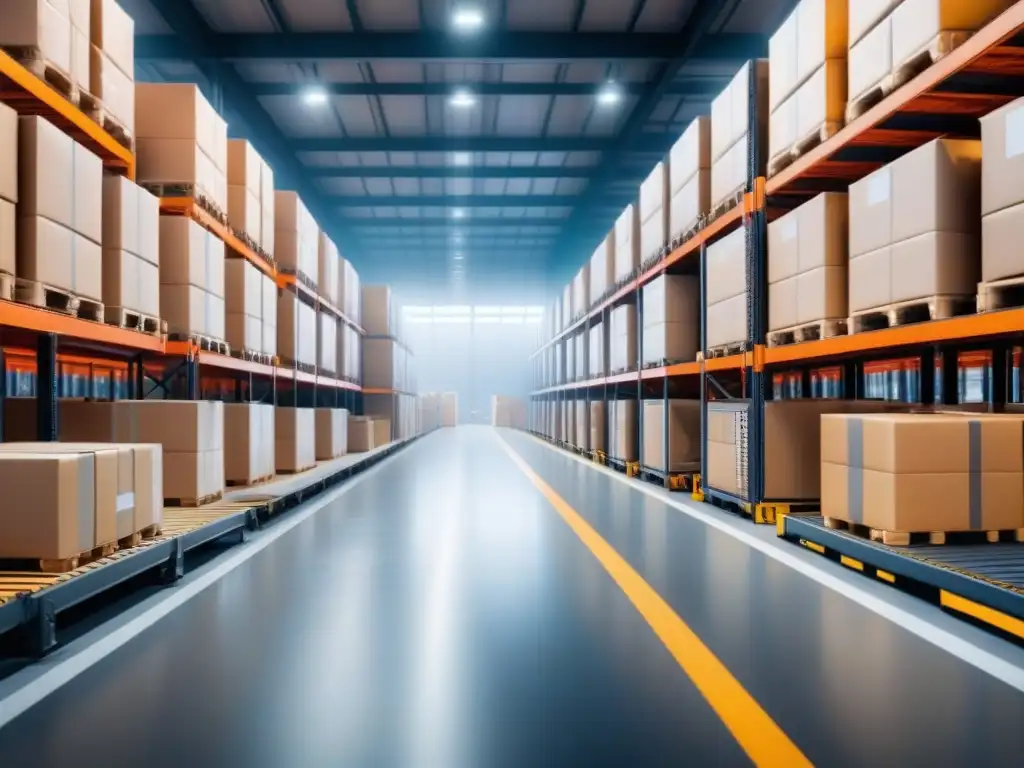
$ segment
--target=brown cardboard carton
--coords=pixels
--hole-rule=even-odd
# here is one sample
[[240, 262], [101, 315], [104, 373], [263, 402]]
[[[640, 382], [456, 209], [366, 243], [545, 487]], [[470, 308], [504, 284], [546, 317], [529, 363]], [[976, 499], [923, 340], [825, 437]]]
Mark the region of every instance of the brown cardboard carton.
[[1024, 97], [981, 117], [982, 172], [981, 212], [984, 216], [1024, 202], [1024, 138]]
[[706, 265], [706, 299], [709, 306], [746, 292], [746, 248], [745, 231], [741, 228], [708, 247]]
[[893, 165], [888, 165], [881, 168], [861, 180], [850, 185], [848, 194], [849, 212], [849, 255], [851, 259], [890, 245], [893, 241]]
[[745, 446], [747, 403], [718, 403], [714, 402], [707, 405], [707, 472], [706, 485], [713, 489], [742, 498], [746, 498], [746, 453]]
[[349, 412], [345, 409], [317, 408], [315, 415], [315, 457], [318, 461], [334, 459], [347, 453]]
[[392, 441], [392, 425], [389, 419], [378, 417], [372, 418], [374, 448], [378, 448], [386, 445]]
[[51, 220], [40, 216], [20, 217], [16, 226], [16, 273], [18, 277], [68, 291], [85, 298], [102, 301], [102, 259], [100, 245]]
[[363, 326], [367, 335], [393, 335], [393, 311], [390, 287], [386, 285], [363, 285], [361, 291], [362, 296]]
[[[637, 205], [630, 204], [617, 219], [614, 230], [615, 237], [614, 260], [614, 281], [617, 283], [627, 278], [640, 265], [639, 213]], [[562, 328], [569, 324], [569, 318], [564, 316]]]
[[638, 419], [637, 402], [633, 400], [617, 400], [608, 402], [609, 456], [622, 461], [638, 461], [638, 446], [637, 441]]
[[108, 250], [125, 250], [155, 265], [159, 263], [159, 199], [153, 195], [122, 176], [104, 175], [103, 180], [101, 245]]
[[769, 223], [767, 228], [768, 244], [768, 280], [770, 285], [796, 276], [800, 271], [800, 242], [799, 237], [802, 206]]
[[338, 321], [332, 316], [321, 312], [318, 313], [317, 344], [317, 360], [318, 370], [331, 374], [337, 373], [337, 349]]
[[91, 0], [90, 29], [90, 42], [105, 53], [114, 64], [126, 75], [133, 76], [135, 66], [134, 47], [134, 22], [131, 16], [123, 10], [115, 0]]
[[830, 124], [835, 128], [843, 124], [847, 99], [846, 58], [837, 58], [824, 61], [771, 115], [769, 126], [769, 157], [773, 158], [787, 151], [798, 142], [820, 133], [823, 127]]
[[121, 308], [159, 317], [159, 279], [158, 268], [127, 251], [104, 249], [102, 253], [102, 299], [107, 308]]
[[575, 434], [572, 442], [579, 448], [584, 451], [590, 451], [593, 449], [590, 441], [591, 437], [590, 422], [590, 412], [589, 403], [584, 400], [575, 400], [573, 406], [575, 411], [574, 418]]
[[388, 339], [380, 339], [364, 338], [363, 359], [364, 366], [363, 381], [365, 387], [392, 389], [396, 388], [396, 379], [395, 360], [398, 349], [396, 342]]
[[[42, 57], [68, 76], [80, 75], [80, 65], [72, 67], [72, 26], [70, 20], [70, 8], [67, 0], [22, 0], [6, 3], [4, 9], [4, 22], [0, 30], [0, 45], [7, 47], [25, 47], [38, 49]], [[86, 76], [84, 80], [72, 78], [76, 84], [88, 85], [87, 62], [86, 58]]]
[[0, 557], [14, 559], [34, 559], [63, 560], [93, 549], [95, 538], [95, 463], [92, 456], [85, 454], [23, 453], [0, 453], [0, 480], [6, 492], [0, 496]]
[[590, 403], [590, 446], [592, 450], [607, 452], [607, 445], [605, 440], [606, 428], [607, 403], [604, 401], [594, 401]]
[[788, 329], [799, 324], [800, 311], [799, 300], [798, 275], [794, 275], [785, 279], [770, 283], [768, 290], [769, 331]]
[[979, 243], [975, 235], [950, 232], [930, 232], [895, 244], [891, 248], [892, 301], [896, 302], [938, 295], [966, 295], [974, 293], [980, 276]]
[[848, 305], [849, 311], [853, 312], [885, 306], [893, 301], [892, 280], [892, 246], [887, 246], [853, 258], [849, 262], [848, 286], [849, 290]]
[[[887, 16], [849, 48], [847, 69], [848, 83], [847, 90], [849, 99], [853, 101], [862, 97], [869, 91], [879, 85], [892, 72], [892, 30], [891, 17]], [[852, 9], [858, 2], [850, 3]]]
[[19, 152], [18, 143], [18, 114], [10, 107], [5, 104], [0, 104], [0, 201], [6, 201], [12, 203], [18, 202], [18, 156]]
[[316, 349], [317, 327], [316, 311], [288, 291], [281, 291], [278, 296], [277, 335], [277, 346], [279, 355], [289, 362], [312, 366], [316, 366]]
[[1021, 452], [1022, 426], [1021, 418], [936, 414], [878, 414], [862, 416], [829, 416], [822, 419], [821, 435], [822, 485], [822, 510], [825, 515], [885, 531], [913, 532], [1016, 529], [1024, 526], [1024, 459]]
[[0, 199], [0, 272], [12, 275], [16, 273], [16, 204]]
[[214, 312], [213, 301], [214, 297], [204, 290], [193, 285], [172, 285], [160, 284], [160, 305], [162, 312], [162, 319], [166, 321], [169, 333], [187, 335], [191, 334], [210, 335], [209, 331], [212, 325], [208, 317]]
[[[185, 185], [194, 185], [196, 192], [207, 197], [221, 211], [226, 212], [228, 208], [226, 175], [216, 165], [215, 161], [201, 147], [194, 138], [145, 138], [140, 134], [136, 140], [137, 176], [139, 183]], [[136, 113], [138, 120], [142, 113], [137, 104]]]
[[90, 60], [90, 79], [92, 95], [101, 100], [106, 116], [125, 130], [128, 136], [134, 136], [135, 106], [135, 85], [132, 75], [128, 74], [114, 62], [110, 56], [94, 44], [89, 50]]
[[231, 436], [231, 449], [223, 451], [226, 481], [233, 484], [251, 485], [274, 476], [275, 453], [275, 408], [268, 404], [242, 403], [224, 403], [224, 421], [225, 433]]
[[670, 231], [673, 236], [680, 234], [695, 224], [698, 217], [707, 213], [710, 207], [711, 133], [709, 119], [704, 115], [693, 120], [672, 148], [669, 155]]
[[261, 347], [263, 326], [259, 318], [249, 315], [234, 313], [225, 313], [225, 339], [233, 350], [240, 350], [259, 351]]
[[589, 300], [591, 307], [599, 302], [616, 280], [614, 274], [615, 269], [614, 252], [615, 242], [613, 233], [607, 236], [595, 250], [590, 261], [590, 291]]
[[637, 347], [636, 307], [632, 305], [623, 305], [614, 308], [610, 313], [609, 336], [609, 369], [613, 373], [637, 368]]
[[264, 275], [250, 262], [244, 259], [226, 259], [225, 264], [225, 293], [226, 309], [229, 314], [243, 314], [261, 320], [262, 316], [262, 310]]
[[230, 226], [235, 230], [243, 233], [255, 241], [258, 237], [262, 223], [262, 215], [259, 204], [259, 197], [243, 186], [229, 184], [227, 188], [227, 213]]
[[367, 452], [374, 449], [374, 432], [372, 419], [360, 416], [355, 416], [350, 414], [348, 420], [348, 452], [353, 453]]
[[825, 266], [841, 267], [846, 265], [848, 260], [848, 200], [846, 194], [828, 192], [817, 196], [798, 208], [799, 216], [798, 271], [803, 272]]
[[276, 469], [280, 472], [300, 472], [316, 465], [316, 439], [315, 410], [310, 408], [276, 407], [275, 412], [275, 437]]
[[975, 31], [1013, 4], [1015, 0], [904, 0], [891, 12], [892, 26], [892, 59], [894, 67], [899, 67], [925, 49], [940, 33], [949, 30]]
[[[144, 443], [160, 443], [166, 453], [179, 452], [183, 453], [219, 451], [224, 449], [224, 404], [216, 401], [157, 401], [153, 400], [133, 401], [124, 400], [113, 403], [61, 403], [61, 440], [82, 439], [74, 437], [70, 427], [75, 421], [75, 414], [72, 409], [82, 409], [89, 405], [94, 409], [111, 406], [113, 437], [115, 442]], [[69, 435], [65, 435], [64, 420], [68, 421]], [[106, 438], [96, 437], [91, 439], [102, 441]]]
[[726, 344], [744, 342], [749, 336], [746, 317], [747, 307], [747, 296], [745, 292], [739, 295], [719, 302], [708, 307], [706, 318], [707, 325], [706, 342], [709, 349]]
[[1020, 234], [1024, 225], [1024, 204], [1020, 204], [986, 215], [982, 220], [982, 270], [981, 279], [988, 282], [1017, 276], [1024, 272], [1024, 255], [1019, 246]]
[[[195, 146], [224, 177], [226, 187], [227, 157], [227, 143], [226, 124], [218, 116], [197, 85], [180, 83], [137, 83], [136, 88], [136, 129], [139, 142], [139, 177], [156, 181], [186, 181], [190, 179], [156, 178], [144, 169], [142, 141], [157, 140], [183, 140]], [[173, 145], [165, 144], [164, 149]]]
[[842, 319], [848, 316], [848, 269], [846, 265], [841, 266], [822, 266], [803, 272], [796, 277], [797, 305], [796, 324], [805, 324], [827, 319]]
[[262, 218], [260, 243], [264, 250], [273, 257], [275, 253], [275, 196], [273, 171], [265, 160], [261, 160], [261, 190], [260, 203]]
[[274, 280], [268, 276], [261, 274], [261, 285], [262, 307], [261, 311], [262, 323], [262, 353], [277, 356], [277, 323], [278, 289]]
[[229, 186], [241, 186], [255, 198], [255, 205], [259, 206], [262, 192], [261, 183], [262, 159], [257, 151], [246, 139], [228, 139], [227, 148], [227, 180]]
[[287, 271], [302, 273], [317, 286], [318, 283], [318, 264], [319, 228], [300, 197], [294, 192], [277, 190], [275, 194], [275, 258], [279, 266]]
[[876, 27], [880, 21], [890, 13], [892, 9], [899, 5], [904, 0], [857, 0], [848, 3], [848, 37], [851, 48], [863, 38], [865, 34]]
[[660, 399], [643, 401], [643, 448], [640, 461], [642, 465], [651, 469], [670, 472], [699, 469], [701, 454], [701, 404], [699, 400], [668, 400], [667, 433], [667, 456], [666, 451], [666, 402]]
[[892, 164], [892, 237], [894, 243], [934, 231], [954, 232], [976, 235], [980, 230], [979, 218], [981, 186], [981, 143], [973, 140], [940, 139], [931, 142], [903, 156]]
[[340, 304], [339, 290], [340, 272], [340, 264], [337, 246], [325, 233], [321, 231], [318, 239], [319, 295], [335, 306]]
[[670, 194], [669, 163], [660, 161], [640, 187], [638, 209], [640, 240], [639, 250], [641, 262], [656, 255], [669, 240], [669, 202]]
[[216, 287], [216, 269], [223, 264], [225, 252], [223, 242], [193, 220], [179, 216], [161, 216], [159, 222], [160, 256], [160, 277], [162, 285], [189, 285], [208, 290]]
[[164, 454], [164, 493], [166, 499], [193, 504], [211, 500], [219, 494], [223, 494], [225, 487], [224, 450], [179, 453], [169, 452]]

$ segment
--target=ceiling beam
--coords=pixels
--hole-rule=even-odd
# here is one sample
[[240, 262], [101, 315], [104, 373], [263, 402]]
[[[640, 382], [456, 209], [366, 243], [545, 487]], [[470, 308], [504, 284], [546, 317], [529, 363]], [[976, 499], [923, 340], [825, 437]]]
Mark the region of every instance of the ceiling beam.
[[[599, 152], [619, 147], [614, 138], [549, 136], [541, 137], [450, 136], [388, 137], [375, 136], [369, 137], [301, 138], [292, 140], [290, 144], [296, 152], [531, 152]], [[634, 143], [636, 151], [651, 151], [650, 141], [642, 138]]]
[[[425, 60], [524, 60], [568, 61], [584, 59], [627, 60], [675, 59], [679, 54], [679, 33], [650, 33], [500, 32], [471, 37], [432, 31], [411, 32], [343, 32], [210, 34], [198, 39], [177, 35], [138, 35], [135, 40], [135, 59], [192, 60], [200, 57], [236, 60], [266, 59], [283, 60], [365, 60], [388, 59]], [[705, 37], [690, 55], [691, 59], [710, 61], [738, 61], [767, 55], [767, 36], [754, 34], [719, 34]]]
[[[532, 83], [502, 82], [413, 82], [404, 83], [364, 82], [360, 83], [317, 83], [318, 86], [335, 95], [424, 96], [448, 96], [458, 89], [464, 88], [479, 96], [595, 96], [601, 87], [601, 83], [536, 82]], [[670, 94], [711, 98], [720, 93], [728, 78], [703, 77], [695, 80], [679, 80], [670, 87]], [[301, 96], [306, 83], [254, 83], [249, 86], [250, 91], [258, 96]], [[645, 93], [645, 83], [621, 83], [620, 88], [626, 93], [636, 95]]]
[[[418, 217], [344, 217], [343, 229], [349, 230], [379, 228], [415, 227], [439, 231], [461, 231], [484, 227], [518, 228], [523, 227], [561, 227], [566, 223], [567, 218], [527, 217], [482, 217], [462, 219], [426, 219]], [[414, 233], [411, 237], [419, 236]]]
[[571, 208], [580, 197], [574, 194], [568, 195], [523, 194], [519, 195], [496, 194], [492, 195], [480, 194], [446, 194], [440, 195], [340, 195], [330, 198], [335, 206], [343, 208], [362, 207], [434, 207], [457, 208], [499, 208], [520, 207]]
[[357, 178], [435, 179], [559, 179], [565, 178], [578, 179], [587, 179], [593, 172], [593, 168], [585, 166], [487, 166], [481, 165], [469, 166], [351, 166], [330, 168], [310, 167], [308, 174], [313, 178], [326, 179]]

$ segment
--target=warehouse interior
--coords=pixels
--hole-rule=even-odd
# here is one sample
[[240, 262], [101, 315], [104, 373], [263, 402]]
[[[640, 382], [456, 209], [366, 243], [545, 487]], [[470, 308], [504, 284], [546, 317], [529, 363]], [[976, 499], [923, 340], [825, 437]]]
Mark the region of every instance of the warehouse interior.
[[114, 765], [392, 766], [655, 765], [1016, 765], [1024, 751], [1024, 263], [1017, 246], [1024, 196], [1024, 0], [0, 0], [0, 599], [0, 765], [57, 766], [92, 758]]

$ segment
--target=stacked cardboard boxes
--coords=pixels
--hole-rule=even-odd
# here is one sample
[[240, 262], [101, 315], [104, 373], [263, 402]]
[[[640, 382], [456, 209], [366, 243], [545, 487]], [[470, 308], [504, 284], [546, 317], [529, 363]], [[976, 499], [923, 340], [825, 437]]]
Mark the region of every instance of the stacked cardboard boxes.
[[339, 346], [338, 337], [338, 320], [331, 314], [322, 311], [317, 313], [317, 362], [318, 370], [333, 376], [338, 372], [338, 350]]
[[604, 401], [594, 401], [590, 403], [589, 422], [590, 429], [589, 442], [590, 450], [599, 451], [607, 454], [606, 431], [606, 424], [608, 404]]
[[330, 460], [345, 455], [348, 449], [348, 433], [349, 413], [347, 409], [329, 408], [317, 408], [315, 412], [315, 457], [317, 461]]
[[571, 284], [564, 287], [561, 300], [561, 328], [567, 328], [571, 323], [573, 318], [572, 313], [572, 287]]
[[343, 295], [338, 292], [344, 289], [344, 277], [337, 246], [322, 230], [319, 234], [318, 247], [318, 267], [319, 271], [318, 290], [320, 297], [326, 300], [335, 307], [341, 307]]
[[637, 402], [633, 400], [613, 400], [608, 402], [607, 410], [609, 443], [608, 456], [621, 461], [636, 461], [638, 457], [638, 415]]
[[442, 400], [441, 407], [441, 426], [446, 427], [454, 427], [458, 422], [458, 402], [457, 393], [447, 392], [441, 395]]
[[[823, 515], [882, 531], [903, 533], [1018, 530], [1024, 527], [1024, 457], [1022, 453], [1022, 420], [1020, 416], [969, 414], [898, 414], [838, 415], [823, 415], [821, 427], [821, 498]], [[887, 538], [888, 543], [899, 544], [910, 541]]]
[[346, 324], [339, 329], [339, 350], [338, 355], [344, 362], [344, 378], [355, 383], [362, 383], [363, 378], [362, 371], [362, 336], [353, 328]]
[[[102, 164], [99, 158], [74, 141], [62, 131], [41, 117], [19, 117], [17, 132], [18, 148], [17, 167], [18, 189], [15, 273], [18, 278], [59, 289], [87, 299], [102, 301], [102, 205], [103, 193]], [[31, 301], [41, 300], [36, 287], [26, 286]]]
[[0, 273], [14, 275], [16, 268], [16, 240], [15, 227], [19, 180], [18, 173], [18, 117], [16, 112], [5, 104], [0, 104]]
[[577, 335], [571, 335], [559, 343], [564, 346], [566, 363], [565, 382], [574, 382], [577, 378], [576, 347], [575, 340]]
[[250, 485], [272, 478], [275, 473], [275, 410], [273, 405], [250, 403], [225, 403], [224, 408], [224, 428], [231, 441], [231, 448], [224, 451], [225, 467], [225, 479], [229, 485]]
[[575, 412], [573, 417], [575, 432], [575, 436], [572, 442], [581, 450], [587, 452], [592, 450], [591, 440], [590, 419], [590, 404], [587, 400], [578, 400], [571, 402], [571, 407], [573, 407]]
[[525, 428], [526, 405], [524, 401], [520, 398], [498, 395], [493, 395], [492, 400], [492, 425], [498, 427], [516, 428], [520, 429]]
[[670, 158], [657, 164], [654, 169], [640, 186], [638, 207], [639, 229], [639, 260], [645, 261], [657, 258], [669, 240], [670, 222], [670, 209], [669, 205], [670, 191]]
[[246, 259], [226, 259], [225, 271], [226, 339], [233, 350], [241, 350], [260, 352], [263, 346], [263, 295], [266, 276]]
[[980, 273], [980, 202], [981, 142], [940, 139], [924, 145], [849, 187], [849, 307], [850, 313], [884, 307], [900, 302], [936, 296], [974, 296]]
[[748, 338], [747, 317], [747, 281], [746, 228], [742, 227], [708, 247], [706, 259], [706, 342], [709, 350], [722, 345], [743, 342]]
[[589, 370], [589, 331], [583, 329], [574, 336], [573, 340], [575, 363], [575, 381], [581, 381], [586, 380]]
[[643, 340], [642, 351], [644, 364], [687, 362], [695, 360], [699, 346], [700, 300], [700, 289], [699, 278], [691, 275], [674, 275], [664, 274], [643, 285]]
[[[721, 94], [713, 100], [711, 110], [711, 205], [713, 209], [733, 199], [745, 189], [750, 174], [750, 140], [755, 136], [762, 147], [767, 138], [768, 114], [768, 60], [751, 60], [744, 64]], [[754, 169], [754, 176], [763, 175], [764, 166]]]
[[7, 48], [20, 48], [36, 52], [36, 58], [42, 58], [68, 77], [73, 86], [87, 92], [91, 90], [90, 75], [90, 8], [88, 0], [21, 0], [4, 4], [3, 25], [0, 25], [0, 46]]
[[318, 323], [316, 310], [304, 302], [294, 293], [288, 290], [278, 291], [277, 304], [277, 351], [283, 362], [310, 370], [315, 369], [317, 362], [317, 349]]
[[597, 322], [589, 329], [588, 336], [589, 347], [588, 352], [588, 373], [590, 379], [602, 378], [607, 375], [607, 356], [608, 342], [605, 323]]
[[120, 312], [127, 310], [156, 318], [160, 316], [159, 227], [159, 200], [149, 192], [121, 176], [104, 176], [103, 181], [102, 214], [102, 294], [107, 319], [119, 319]]
[[768, 224], [768, 292], [769, 330], [774, 331], [827, 320], [845, 320], [848, 313], [847, 290], [848, 252], [848, 203], [846, 193], [824, 193]]
[[275, 407], [275, 462], [276, 470], [281, 473], [296, 473], [312, 468], [316, 463], [316, 439], [315, 408]]
[[160, 306], [171, 334], [207, 336], [219, 340], [226, 339], [225, 284], [225, 246], [222, 240], [189, 218], [180, 216], [160, 216], [159, 225], [160, 257]]
[[637, 364], [637, 348], [636, 307], [632, 305], [622, 305], [613, 309], [610, 314], [609, 327], [609, 344], [608, 365], [609, 373], [615, 374], [623, 371], [635, 369]]
[[275, 217], [274, 256], [280, 269], [285, 272], [299, 275], [300, 279], [314, 286], [318, 286], [319, 272], [319, 228], [316, 222], [297, 193], [292, 191], [276, 191], [275, 196], [274, 211]]
[[655, 470], [667, 472], [693, 471], [699, 469], [701, 456], [701, 401], [695, 400], [671, 399], [667, 401], [659, 399], [643, 401], [643, 443], [640, 461], [643, 466]]
[[617, 219], [614, 230], [615, 239], [613, 285], [618, 285], [631, 277], [639, 266], [640, 262], [640, 240], [639, 211], [637, 205], [630, 204]]
[[669, 233], [673, 238], [695, 229], [710, 210], [711, 200], [711, 141], [710, 120], [705, 116], [700, 116], [691, 123], [671, 149], [669, 157]]
[[[982, 227], [982, 262], [981, 279], [987, 283], [1024, 275], [1024, 254], [1020, 247], [1020, 234], [1024, 229], [1024, 142], [1020, 141], [1024, 133], [1024, 99], [1019, 99], [981, 119], [982, 139], [982, 186], [981, 199]], [[982, 304], [986, 301], [985, 291], [984, 286], [980, 292]], [[982, 306], [981, 310], [994, 307]]]
[[277, 356], [278, 352], [277, 346], [278, 334], [278, 290], [275, 280], [268, 275], [261, 275], [260, 283], [261, 287], [261, 352], [272, 357]]
[[571, 314], [574, 320], [589, 310], [590, 288], [590, 265], [587, 261], [575, 276], [571, 284], [572, 292], [571, 296], [572, 304], [572, 309]]
[[114, 0], [91, 0], [90, 36], [91, 40], [90, 67], [90, 94], [102, 103], [106, 118], [121, 126], [129, 139], [135, 134], [134, 21]]
[[835, 133], [843, 124], [847, 97], [848, 0], [802, 0], [769, 41], [769, 108], [771, 116], [769, 126], [769, 173], [788, 164], [791, 152], [799, 143], [816, 138], [825, 139]]
[[343, 311], [350, 320], [358, 325], [362, 325], [362, 308], [361, 283], [357, 272], [352, 264], [339, 256], [339, 283], [338, 294], [341, 301]]
[[204, 199], [215, 209], [226, 214], [228, 208], [227, 177], [228, 156], [226, 123], [214, 110], [195, 84], [137, 83], [136, 88], [136, 153], [138, 182], [153, 189], [160, 195], [168, 191], [167, 186], [183, 186], [194, 192], [195, 197]]
[[[615, 240], [614, 233], [610, 233], [595, 250], [590, 260], [589, 271], [590, 288], [589, 293], [589, 307], [598, 303], [610, 289], [615, 282]], [[549, 338], [554, 336], [557, 332], [552, 323], [549, 327]]]
[[397, 336], [397, 305], [392, 302], [390, 286], [385, 285], [362, 285], [361, 296], [363, 327], [367, 336]]
[[231, 227], [249, 241], [259, 244], [262, 237], [263, 217], [261, 204], [262, 194], [262, 176], [263, 160], [250, 143], [243, 139], [231, 139], [228, 143], [228, 167], [227, 171], [228, 193], [228, 202], [227, 215]]
[[261, 158], [260, 169], [260, 199], [261, 221], [259, 245], [268, 256], [275, 257], [276, 206], [276, 196], [274, 184], [274, 174], [269, 164]]

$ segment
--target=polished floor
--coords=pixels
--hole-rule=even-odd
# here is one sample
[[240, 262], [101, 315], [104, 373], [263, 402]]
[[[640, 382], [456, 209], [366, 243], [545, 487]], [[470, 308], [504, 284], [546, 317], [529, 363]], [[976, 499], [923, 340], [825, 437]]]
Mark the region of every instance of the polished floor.
[[1024, 764], [1024, 693], [861, 605], [678, 509], [524, 435], [479, 427], [439, 431], [412, 445], [353, 483], [345, 493], [0, 730], [0, 765], [25, 767], [70, 765], [307, 767], [332, 766], [657, 766], [750, 764], [740, 725], [730, 729], [604, 566], [506, 450], [511, 449], [649, 584], [810, 762], [824, 766]]

